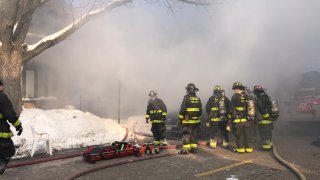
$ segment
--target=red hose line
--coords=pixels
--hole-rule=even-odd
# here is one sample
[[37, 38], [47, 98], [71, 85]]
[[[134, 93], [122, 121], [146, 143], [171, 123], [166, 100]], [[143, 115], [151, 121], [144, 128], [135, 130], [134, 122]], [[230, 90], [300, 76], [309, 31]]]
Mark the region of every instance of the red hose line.
[[77, 157], [82, 155], [82, 153], [72, 153], [70, 154], [62, 155], [54, 157], [43, 158], [35, 160], [28, 161], [16, 163], [10, 164], [8, 164], [7, 168], [14, 168], [24, 166], [32, 165], [46, 162], [58, 160], [70, 158]]
[[[77, 153], [79, 152], [75, 153], [74, 153], [63, 155], [58, 156], [54, 157], [43, 158], [35, 160], [28, 161], [15, 163], [11, 164], [8, 164], [7, 168], [15, 168], [19, 167], [32, 165], [46, 162], [58, 160], [70, 158], [81, 156], [82, 156], [82, 153]], [[122, 141], [125, 141], [127, 139], [129, 132], [128, 128], [126, 128], [126, 133]]]
[[174, 153], [159, 154], [157, 155], [148, 156], [137, 158], [135, 158], [127, 160], [120, 161], [115, 163], [102, 165], [87, 169], [84, 170], [67, 178], [68, 180], [72, 180], [79, 177], [93, 172], [96, 171], [104, 169], [111, 167], [120, 166], [118, 165], [128, 164], [130, 163], [142, 161], [152, 159], [160, 158], [170, 156], [179, 154], [176, 152]]

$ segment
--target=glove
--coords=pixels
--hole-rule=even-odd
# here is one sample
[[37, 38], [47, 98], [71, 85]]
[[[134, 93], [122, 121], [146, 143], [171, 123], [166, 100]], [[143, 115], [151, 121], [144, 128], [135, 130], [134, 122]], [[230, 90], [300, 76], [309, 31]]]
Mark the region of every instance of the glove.
[[210, 127], [210, 123], [208, 122], [206, 122], [206, 127], [209, 128]]
[[146, 122], [148, 125], [149, 121], [149, 118], [146, 118]]
[[17, 135], [20, 136], [22, 134], [23, 130], [22, 126], [20, 125], [16, 127], [16, 131], [18, 132]]
[[231, 128], [229, 124], [228, 126], [227, 124], [226, 129], [228, 132], [231, 132]]

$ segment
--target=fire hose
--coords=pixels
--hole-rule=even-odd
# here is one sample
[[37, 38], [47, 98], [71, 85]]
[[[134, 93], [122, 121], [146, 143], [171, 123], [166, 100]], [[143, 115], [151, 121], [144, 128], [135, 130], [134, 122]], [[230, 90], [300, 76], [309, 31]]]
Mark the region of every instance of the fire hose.
[[142, 161], [159, 158], [176, 155], [179, 154], [176, 152], [167, 152], [169, 153], [155, 155], [142, 157], [125, 160], [119, 161], [115, 163], [101, 165], [97, 166], [87, 169], [86, 169], [75, 174], [67, 178], [68, 180], [72, 180], [79, 177], [90, 173], [104, 169], [121, 165], [137, 162]]
[[275, 144], [273, 147], [273, 153], [277, 161], [278, 161], [286, 167], [291, 171], [301, 180], [306, 180], [306, 178], [302, 172], [293, 165], [282, 158], [278, 153]]

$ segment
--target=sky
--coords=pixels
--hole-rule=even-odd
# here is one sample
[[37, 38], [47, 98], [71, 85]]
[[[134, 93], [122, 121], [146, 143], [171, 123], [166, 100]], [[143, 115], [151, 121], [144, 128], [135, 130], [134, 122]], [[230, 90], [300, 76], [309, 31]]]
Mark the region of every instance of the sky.
[[145, 3], [141, 1], [118, 8], [113, 11], [91, 21], [74, 34], [62, 42], [44, 52], [31, 61], [43, 64], [48, 67], [48, 72], [52, 74], [51, 81], [56, 83], [49, 94], [55, 95], [66, 102], [99, 115], [113, 118], [117, 116], [119, 81], [121, 85], [121, 113], [123, 117], [145, 113], [149, 90], [155, 90], [167, 105], [170, 112], [175, 112], [179, 110], [188, 83], [194, 83], [200, 90], [198, 94], [204, 105], [212, 94], [213, 88], [217, 83], [226, 89], [226, 96], [231, 97], [233, 93], [231, 89], [233, 83], [239, 81], [251, 88], [254, 84], [259, 84], [267, 88], [271, 94], [288, 79], [307, 71], [319, 70], [320, 25], [317, 19], [320, 15], [320, 1], [314, 0], [259, 0], [219, 0], [215, 5], [207, 7], [179, 4], [170, 9], [159, 3]]

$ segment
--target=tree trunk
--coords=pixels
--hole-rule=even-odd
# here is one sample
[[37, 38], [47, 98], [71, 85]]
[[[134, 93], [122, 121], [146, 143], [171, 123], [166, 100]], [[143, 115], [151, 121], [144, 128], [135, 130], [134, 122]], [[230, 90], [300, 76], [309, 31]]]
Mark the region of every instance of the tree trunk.
[[8, 48], [1, 47], [0, 54], [0, 79], [4, 82], [5, 88], [5, 92], [8, 96], [11, 101], [14, 108], [17, 114], [20, 114], [22, 110], [22, 103], [21, 82], [22, 60], [21, 50], [17, 49], [16, 49], [12, 46]]

